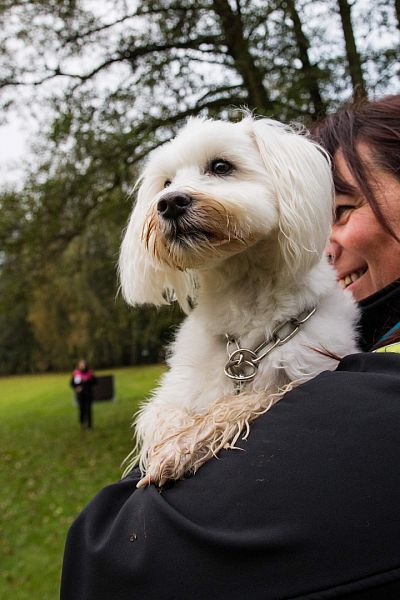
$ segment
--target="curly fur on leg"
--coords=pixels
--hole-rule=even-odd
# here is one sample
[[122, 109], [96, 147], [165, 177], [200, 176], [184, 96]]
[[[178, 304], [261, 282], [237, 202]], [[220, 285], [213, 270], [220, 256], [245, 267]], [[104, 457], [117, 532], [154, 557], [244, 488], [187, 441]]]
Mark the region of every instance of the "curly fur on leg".
[[265, 413], [289, 391], [303, 381], [299, 380], [288, 384], [274, 394], [258, 393], [244, 393], [230, 397], [225, 397], [214, 402], [204, 414], [189, 416], [187, 424], [159, 442], [148, 451], [145, 467], [146, 475], [138, 482], [137, 487], [143, 487], [151, 483], [155, 483], [160, 486], [164, 485], [168, 480], [178, 480], [186, 474], [194, 474], [206, 462], [211, 458], [216, 456], [223, 449], [239, 449], [236, 444], [241, 435], [244, 441], [249, 435], [251, 422], [261, 415]]

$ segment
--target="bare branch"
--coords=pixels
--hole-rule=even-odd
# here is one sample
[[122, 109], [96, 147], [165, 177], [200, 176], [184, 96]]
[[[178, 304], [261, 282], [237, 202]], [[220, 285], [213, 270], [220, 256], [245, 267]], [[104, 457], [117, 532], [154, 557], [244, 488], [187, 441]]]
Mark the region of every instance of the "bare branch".
[[[193, 49], [202, 51], [200, 46], [205, 45], [215, 46], [224, 45], [224, 40], [222, 36], [218, 34], [219, 35], [203, 35], [193, 39], [187, 39], [181, 42], [177, 41], [169, 42], [162, 44], [150, 44], [143, 46], [128, 48], [121, 54], [121, 57], [131, 60], [157, 52], [162, 52], [175, 49]], [[219, 48], [218, 51], [222, 51]]]
[[[176, 5], [171, 5], [167, 7], [161, 7], [153, 9], [149, 8], [143, 10], [139, 7], [137, 11], [131, 14], [127, 14], [112, 22], [104, 24], [70, 36], [65, 38], [65, 42], [69, 43], [89, 37], [97, 33], [104, 31], [133, 18], [159, 14], [171, 14], [172, 11], [177, 10], [183, 10], [181, 4], [177, 3]], [[196, 3], [196, 11], [209, 9], [209, 5]]]
[[206, 45], [214, 46], [214, 52], [222, 53], [224, 51], [217, 46], [224, 40], [218, 35], [203, 35], [191, 40], [191, 39], [180, 42], [172, 42], [161, 44], [152, 44], [129, 48], [121, 51], [113, 57], [109, 58], [85, 74], [64, 72], [59, 65], [52, 72], [38, 80], [29, 82], [18, 80], [7, 80], [0, 81], [0, 89], [9, 86], [38, 86], [51, 79], [58, 77], [67, 77], [73, 79], [78, 79], [80, 83], [85, 82], [93, 77], [103, 70], [115, 63], [127, 61], [132, 64], [139, 58], [152, 54], [181, 49], [194, 50], [201, 52], [209, 52], [209, 50], [202, 50], [199, 46]]
[[105, 68], [116, 62], [121, 62], [122, 58], [119, 56], [103, 62], [94, 69], [85, 75], [63, 72], [60, 67], [56, 67], [50, 74], [38, 80], [29, 82], [16, 80], [6, 80], [0, 81], [0, 89], [10, 86], [39, 86], [49, 80], [59, 77], [65, 77], [73, 79], [78, 79], [83, 82], [89, 79]]
[[216, 94], [221, 94], [227, 92], [231, 92], [235, 90], [237, 91], [241, 90], [245, 90], [243, 84], [239, 84], [235, 85], [225, 86], [209, 90], [202, 96], [200, 98], [197, 102], [202, 103], [210, 97], [215, 95]]
[[135, 13], [130, 15], [126, 15], [110, 23], [104, 24], [100, 26], [96, 27], [92, 29], [89, 29], [83, 32], [75, 34], [65, 38], [65, 43], [69, 43], [74, 42], [78, 40], [83, 39], [97, 33], [101, 32], [117, 25], [137, 16]]

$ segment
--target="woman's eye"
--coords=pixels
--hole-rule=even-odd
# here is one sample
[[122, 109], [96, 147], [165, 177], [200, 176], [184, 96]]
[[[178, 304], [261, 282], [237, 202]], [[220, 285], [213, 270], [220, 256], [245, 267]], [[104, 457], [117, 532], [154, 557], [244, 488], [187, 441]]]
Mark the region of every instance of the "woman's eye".
[[355, 208], [354, 206], [350, 205], [340, 205], [335, 207], [335, 223], [339, 223], [343, 221], [346, 216], [349, 216], [349, 212]]
[[231, 173], [234, 169], [233, 165], [229, 162], [221, 159], [217, 159], [213, 161], [212, 162], [210, 166], [210, 172], [216, 175], [227, 175]]
[[170, 180], [166, 180], [164, 183], [164, 186], [162, 187], [166, 188], [171, 185], [171, 181]]

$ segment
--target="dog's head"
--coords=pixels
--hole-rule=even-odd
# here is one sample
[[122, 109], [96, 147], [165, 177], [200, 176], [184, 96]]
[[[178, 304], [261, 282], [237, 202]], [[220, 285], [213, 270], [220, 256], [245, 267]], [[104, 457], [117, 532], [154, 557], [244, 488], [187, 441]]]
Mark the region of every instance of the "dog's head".
[[294, 274], [308, 270], [320, 260], [329, 233], [332, 213], [333, 190], [329, 164], [321, 149], [306, 137], [275, 121], [248, 117], [235, 124], [219, 121], [191, 119], [177, 137], [152, 153], [140, 179], [137, 200], [128, 225], [122, 245], [119, 264], [122, 290], [127, 301], [132, 304], [149, 302], [159, 305], [175, 295], [185, 309], [188, 296], [192, 296], [196, 270], [208, 269], [234, 255], [245, 251], [256, 243], [275, 235], [282, 269]]

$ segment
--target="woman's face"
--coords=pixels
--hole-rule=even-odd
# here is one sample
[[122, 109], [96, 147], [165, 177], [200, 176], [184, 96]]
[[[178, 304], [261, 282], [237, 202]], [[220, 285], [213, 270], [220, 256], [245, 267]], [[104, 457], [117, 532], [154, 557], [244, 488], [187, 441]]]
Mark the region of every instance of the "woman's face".
[[[400, 277], [400, 244], [380, 225], [367, 201], [360, 191], [344, 159], [340, 149], [334, 157], [336, 167], [343, 179], [355, 189], [351, 194], [336, 194], [336, 215], [331, 237], [326, 252], [334, 257], [333, 262], [341, 287], [349, 289], [357, 301], [363, 299]], [[395, 232], [400, 238], [400, 181], [391, 174], [384, 171], [379, 167], [374, 166], [367, 146], [360, 144], [359, 153], [367, 167], [367, 171], [370, 175], [369, 181], [373, 186], [375, 197], [384, 215]]]

